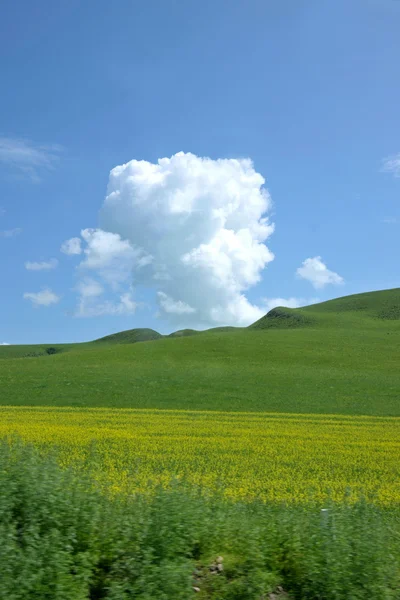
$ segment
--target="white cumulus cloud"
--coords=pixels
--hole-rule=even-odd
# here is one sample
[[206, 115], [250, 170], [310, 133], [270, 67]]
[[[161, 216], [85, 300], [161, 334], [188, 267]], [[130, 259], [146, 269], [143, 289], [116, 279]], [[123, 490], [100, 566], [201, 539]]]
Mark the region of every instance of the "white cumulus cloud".
[[271, 206], [270, 196], [264, 186], [264, 178], [256, 171], [250, 159], [218, 159], [202, 158], [189, 153], [180, 152], [169, 158], [159, 159], [156, 163], [134, 160], [113, 169], [110, 174], [107, 195], [100, 214], [100, 230], [83, 230], [82, 236], [86, 244], [85, 257], [79, 270], [91, 269], [97, 271], [110, 285], [119, 286], [124, 281], [155, 289], [161, 316], [175, 323], [202, 326], [225, 324], [247, 325], [265, 314], [265, 308], [252, 304], [245, 295], [246, 290], [260, 281], [263, 269], [275, 257], [265, 244], [275, 228], [266, 218]]
[[392, 173], [395, 177], [400, 177], [400, 153], [398, 153], [398, 154], [390, 156], [384, 159], [383, 162], [382, 170], [386, 172]]
[[329, 284], [338, 285], [344, 283], [344, 279], [336, 273], [328, 269], [326, 265], [322, 262], [322, 257], [318, 256], [313, 258], [307, 258], [297, 270], [297, 276], [308, 281], [317, 289], [321, 289]]
[[81, 240], [79, 237], [75, 237], [65, 241], [62, 245], [60, 249], [64, 254], [69, 255], [77, 255], [81, 254], [82, 250], [81, 245]]
[[2, 343], [0, 343], [1, 346], [7, 346], [11, 344], [4, 342]]
[[36, 262], [31, 262], [29, 261], [25, 262], [25, 268], [28, 270], [37, 271], [46, 270], [50, 270], [55, 269], [58, 265], [58, 260], [53, 258], [48, 261]]
[[49, 306], [58, 303], [60, 300], [60, 296], [56, 295], [50, 288], [46, 288], [38, 292], [27, 292], [23, 294], [23, 297], [28, 300], [30, 300], [35, 307], [44, 306]]

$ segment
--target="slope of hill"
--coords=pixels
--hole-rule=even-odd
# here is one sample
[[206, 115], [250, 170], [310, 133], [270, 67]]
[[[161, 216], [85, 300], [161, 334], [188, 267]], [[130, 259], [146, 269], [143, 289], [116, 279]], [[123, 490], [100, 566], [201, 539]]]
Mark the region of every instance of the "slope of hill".
[[179, 330], [172, 333], [165, 337], [183, 337], [195, 335], [200, 333], [202, 332], [192, 329], [182, 329], [184, 330]]
[[159, 339], [163, 337], [160, 333], [152, 329], [146, 328], [137, 328], [135, 329], [127, 330], [120, 332], [115, 333], [95, 340], [95, 343], [101, 342], [108, 343], [119, 343], [128, 344], [145, 341], [151, 341]]
[[315, 324], [315, 319], [303, 313], [301, 309], [294, 309], [283, 307], [276, 307], [270, 311], [260, 319], [248, 327], [251, 329], [257, 329], [261, 330], [266, 329], [277, 328], [281, 329], [310, 326]]
[[252, 329], [289, 328], [302, 327], [344, 327], [361, 328], [381, 327], [384, 321], [389, 320], [395, 322], [400, 326], [400, 288], [386, 290], [347, 296], [297, 309], [293, 309], [281, 307], [275, 308], [249, 327]]
[[306, 313], [327, 314], [334, 313], [338, 316], [345, 314], [349, 314], [359, 318], [400, 320], [400, 287], [392, 289], [359, 294], [342, 297], [302, 308], [301, 310]]

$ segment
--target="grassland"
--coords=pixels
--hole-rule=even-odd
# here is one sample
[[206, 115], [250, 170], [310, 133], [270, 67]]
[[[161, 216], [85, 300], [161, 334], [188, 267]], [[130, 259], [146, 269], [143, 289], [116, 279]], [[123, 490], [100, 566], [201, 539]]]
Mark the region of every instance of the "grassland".
[[[0, 346], [0, 437], [7, 441], [0, 451], [0, 531], [6, 542], [0, 549], [0, 597], [19, 599], [79, 600], [139, 598], [143, 600], [190, 598], [199, 585], [198, 597], [205, 600], [262, 600], [272, 592], [285, 598], [277, 586], [281, 584], [293, 599], [316, 600], [397, 600], [400, 581], [399, 547], [400, 481], [400, 289], [343, 298], [298, 310], [276, 308], [250, 328], [218, 328], [204, 332], [182, 330], [165, 337], [152, 330], [129, 330], [83, 345]], [[226, 556], [226, 569], [220, 577], [209, 566], [221, 552]], [[320, 508], [329, 506], [329, 517], [321, 516]], [[48, 460], [52, 454], [63, 470]], [[20, 447], [20, 439], [36, 449]]]
[[[386, 416], [400, 416], [400, 317], [400, 290], [390, 290], [327, 302], [295, 311], [280, 308], [250, 328], [238, 329], [220, 328], [199, 334], [166, 337], [138, 343], [129, 343], [145, 338], [136, 330], [112, 336], [109, 340], [73, 345], [55, 345], [60, 352], [48, 357], [45, 346], [0, 346], [0, 391], [0, 405], [148, 408], [192, 410], [244, 411]], [[288, 326], [294, 313], [302, 316], [295, 326]], [[289, 313], [289, 317], [276, 316], [276, 312]]]
[[[384, 325], [379, 329], [296, 329], [246, 330], [238, 332], [212, 333], [133, 344], [82, 344], [56, 355], [22, 358], [11, 358], [0, 361], [0, 405], [15, 405], [181, 409], [188, 410], [216, 410], [388, 416], [400, 416], [400, 333]], [[13, 347], [2, 347], [9, 353]]]

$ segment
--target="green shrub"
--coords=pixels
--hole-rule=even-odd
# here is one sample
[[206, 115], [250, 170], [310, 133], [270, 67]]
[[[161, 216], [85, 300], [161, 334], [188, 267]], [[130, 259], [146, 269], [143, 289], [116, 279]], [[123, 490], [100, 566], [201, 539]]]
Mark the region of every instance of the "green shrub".
[[[108, 497], [95, 489], [83, 475], [60, 469], [50, 458], [40, 457], [36, 451], [17, 443], [10, 447], [4, 443], [0, 449], [0, 598], [10, 600], [90, 600], [103, 599], [176, 600], [192, 598], [219, 600], [260, 600], [280, 586], [294, 599], [321, 600], [391, 600], [397, 598], [400, 582], [400, 530], [398, 509], [384, 510], [366, 504], [330, 506], [328, 513], [322, 513], [317, 506], [288, 507], [284, 505], [234, 504], [177, 486], [168, 492], [160, 490], [152, 497]], [[223, 570], [217, 570], [217, 556], [223, 556]]]
[[47, 347], [45, 351], [47, 353], [45, 354], [51, 355], [55, 354], [59, 352], [59, 349], [58, 349], [54, 347]]

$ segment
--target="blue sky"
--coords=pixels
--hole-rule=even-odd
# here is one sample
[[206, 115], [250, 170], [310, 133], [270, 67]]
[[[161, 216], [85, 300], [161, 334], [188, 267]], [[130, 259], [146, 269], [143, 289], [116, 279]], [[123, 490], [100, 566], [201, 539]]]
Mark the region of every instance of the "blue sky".
[[64, 2], [16, 0], [3, 2], [0, 23], [0, 276], [0, 343], [31, 343], [83, 341], [132, 327], [152, 327], [164, 333], [185, 326], [203, 327], [221, 324], [245, 324], [278, 302], [293, 306], [352, 293], [399, 286], [400, 194], [400, 75], [400, 0], [319, 0], [164, 2], [160, 1]]

